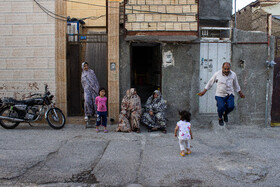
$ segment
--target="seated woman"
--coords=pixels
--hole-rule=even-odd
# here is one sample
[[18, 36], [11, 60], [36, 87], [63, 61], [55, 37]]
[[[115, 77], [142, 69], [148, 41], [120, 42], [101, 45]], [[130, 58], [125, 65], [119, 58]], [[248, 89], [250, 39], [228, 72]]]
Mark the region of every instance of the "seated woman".
[[166, 133], [166, 123], [165, 112], [167, 108], [167, 105], [165, 100], [163, 100], [161, 95], [160, 91], [156, 90], [153, 93], [153, 95], [149, 97], [145, 105], [145, 108], [142, 117], [141, 122], [148, 126], [149, 132], [150, 132], [153, 130], [158, 130], [158, 129], [162, 130], [163, 133]]
[[140, 132], [140, 128], [141, 108], [141, 101], [139, 96], [137, 95], [136, 90], [135, 88], [132, 88], [128, 90], [127, 89], [126, 94], [123, 99], [121, 105], [121, 111], [119, 117], [119, 124], [116, 130], [118, 132], [128, 132], [135, 131], [138, 133]]

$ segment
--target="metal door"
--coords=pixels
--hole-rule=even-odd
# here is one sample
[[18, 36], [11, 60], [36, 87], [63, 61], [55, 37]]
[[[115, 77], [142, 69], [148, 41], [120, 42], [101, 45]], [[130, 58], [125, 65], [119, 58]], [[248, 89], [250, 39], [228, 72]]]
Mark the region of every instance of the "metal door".
[[99, 82], [100, 87], [105, 87], [103, 88], [107, 89], [107, 75], [108, 71], [107, 62], [107, 34], [105, 33], [89, 33], [87, 37], [87, 45], [86, 49], [85, 60], [89, 63], [89, 67], [94, 70], [96, 75]]
[[271, 126], [280, 126], [280, 91], [280, 58], [276, 58], [275, 61], [277, 63], [274, 67], [274, 71], [273, 86], [272, 104], [271, 115]]
[[81, 85], [81, 65], [80, 61], [81, 55], [81, 45], [79, 44], [72, 44], [68, 43], [67, 48], [67, 106], [68, 116], [78, 116], [82, 115], [82, 104]]
[[[200, 46], [200, 91], [202, 91], [205, 87], [207, 83], [216, 71], [221, 70], [223, 62], [230, 62], [231, 56], [231, 44], [229, 43], [201, 43]], [[214, 84], [212, 88], [209, 90], [207, 92], [204, 96], [199, 98], [199, 113], [206, 114], [212, 114], [217, 112], [215, 98], [216, 84]]]

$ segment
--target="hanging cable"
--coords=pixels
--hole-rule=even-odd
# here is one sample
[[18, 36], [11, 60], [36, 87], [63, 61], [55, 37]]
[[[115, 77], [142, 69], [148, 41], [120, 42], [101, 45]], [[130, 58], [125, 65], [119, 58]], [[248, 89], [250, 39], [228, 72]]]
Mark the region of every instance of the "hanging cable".
[[[38, 0], [34, 0], [34, 1], [45, 13], [53, 18], [63, 21], [66, 21], [70, 18], [65, 16], [59, 15], [49, 10], [43, 6], [38, 2], [36, 1]], [[105, 14], [97, 17], [95, 16], [91, 16], [83, 18], [77, 18], [77, 20], [84, 20], [88, 19], [95, 20], [100, 18], [106, 16]]]
[[63, 21], [67, 21], [67, 17], [56, 14], [42, 6], [42, 5], [35, 0], [34, 1], [40, 8], [42, 10], [48, 15], [53, 18], [56, 19]]
[[[184, 16], [189, 15], [194, 15], [194, 13], [166, 13], [162, 12], [152, 11], [143, 10], [126, 8], [126, 10], [131, 10], [139, 12], [147, 13], [160, 14], [175, 15], [180, 15]], [[74, 3], [88, 5], [93, 6], [102, 7], [106, 8], [106, 5], [100, 5], [91, 3], [87, 3], [73, 0], [62, 0], [64, 1]], [[107, 7], [111, 8], [115, 8], [119, 9], [119, 7], [107, 6]]]

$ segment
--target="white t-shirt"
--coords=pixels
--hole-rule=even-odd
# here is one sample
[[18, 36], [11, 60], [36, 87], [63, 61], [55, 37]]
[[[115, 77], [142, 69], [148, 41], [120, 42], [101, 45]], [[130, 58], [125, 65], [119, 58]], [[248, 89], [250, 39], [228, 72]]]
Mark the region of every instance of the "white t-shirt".
[[186, 140], [187, 138], [187, 140], [191, 139], [190, 133], [191, 125], [189, 122], [184, 121], [180, 120], [181, 121], [177, 122], [177, 126], [179, 127], [179, 134], [178, 138], [181, 139]]

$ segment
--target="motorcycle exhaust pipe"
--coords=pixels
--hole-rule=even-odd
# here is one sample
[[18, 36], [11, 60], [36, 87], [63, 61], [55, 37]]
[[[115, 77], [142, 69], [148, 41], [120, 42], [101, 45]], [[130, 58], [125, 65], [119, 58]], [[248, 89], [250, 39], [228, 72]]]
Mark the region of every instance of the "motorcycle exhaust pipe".
[[6, 117], [4, 116], [0, 116], [0, 120], [6, 120], [14, 122], [24, 122], [25, 120], [17, 118]]

